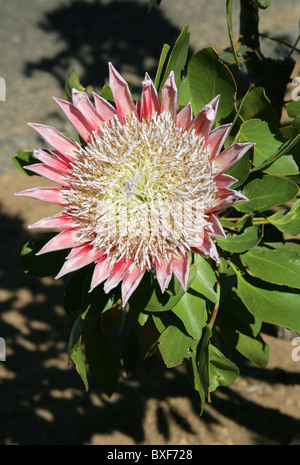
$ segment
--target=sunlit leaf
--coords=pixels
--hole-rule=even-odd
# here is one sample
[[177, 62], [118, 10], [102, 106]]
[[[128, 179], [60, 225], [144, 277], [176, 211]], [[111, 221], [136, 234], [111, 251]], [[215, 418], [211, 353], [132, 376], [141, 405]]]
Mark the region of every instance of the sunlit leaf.
[[249, 213], [256, 211], [262, 212], [276, 205], [283, 204], [290, 201], [298, 194], [299, 188], [294, 182], [277, 176], [270, 175], [266, 175], [261, 179], [255, 179], [246, 185], [242, 192], [249, 200], [235, 205], [235, 209], [242, 212]]
[[300, 256], [298, 252], [287, 251], [284, 246], [274, 250], [264, 247], [256, 247], [242, 255], [241, 258], [243, 265], [247, 267], [247, 271], [250, 275], [275, 284], [288, 286], [300, 289]]
[[217, 53], [211, 46], [200, 51], [193, 56], [189, 62], [188, 67], [187, 74], [190, 85], [191, 99], [194, 114], [196, 114], [207, 104], [219, 94], [221, 95], [217, 114], [216, 121], [226, 117], [232, 110], [234, 105], [236, 93], [236, 84], [227, 66], [220, 61]]

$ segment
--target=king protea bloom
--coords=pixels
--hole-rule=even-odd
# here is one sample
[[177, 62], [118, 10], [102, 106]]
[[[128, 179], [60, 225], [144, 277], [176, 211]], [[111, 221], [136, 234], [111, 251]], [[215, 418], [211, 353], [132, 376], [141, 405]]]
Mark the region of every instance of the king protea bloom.
[[115, 107], [94, 92], [94, 106], [85, 92], [73, 89], [72, 103], [59, 99], [55, 100], [80, 136], [81, 143], [70, 140], [52, 127], [39, 124], [30, 124], [53, 149], [48, 152], [41, 150], [34, 151], [34, 157], [41, 162], [26, 168], [57, 183], [59, 187], [43, 187], [24, 190], [21, 195], [60, 205], [63, 210], [55, 216], [42, 219], [29, 227], [61, 229], [37, 254], [42, 254], [63, 249], [71, 249], [57, 278], [93, 263], [95, 263], [90, 290], [104, 282], [104, 291], [108, 293], [121, 283], [123, 307], [137, 287], [146, 271], [155, 270], [160, 289], [164, 292], [174, 274], [186, 291], [188, 282], [191, 253], [201, 254], [218, 262], [218, 253], [212, 237], [227, 237], [216, 214], [238, 202], [248, 200], [239, 192], [229, 188], [237, 180], [224, 172], [244, 155], [253, 143], [236, 143], [220, 153], [231, 125], [227, 124], [212, 129], [219, 101], [218, 95], [194, 117], [190, 103], [177, 114], [177, 89], [172, 71], [162, 89], [161, 102], [151, 78], [146, 73], [140, 101], [134, 102], [126, 82], [110, 63], [109, 66], [109, 83], [114, 99]]

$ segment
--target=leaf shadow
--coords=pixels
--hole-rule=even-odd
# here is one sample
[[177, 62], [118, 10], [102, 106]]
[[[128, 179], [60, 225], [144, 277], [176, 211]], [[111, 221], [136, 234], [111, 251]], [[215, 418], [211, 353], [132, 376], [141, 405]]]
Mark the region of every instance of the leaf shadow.
[[137, 83], [140, 90], [140, 81], [137, 81], [136, 76], [143, 79], [146, 71], [154, 79], [157, 66], [163, 43], [173, 45], [181, 31], [165, 17], [161, 9], [156, 9], [149, 14], [149, 5], [132, 0], [106, 2], [98, 0], [88, 2], [81, 0], [75, 0], [70, 3], [48, 11], [38, 25], [45, 33], [56, 34], [57, 40], [60, 45], [60, 51], [55, 53], [51, 56], [35, 62], [26, 62], [24, 69], [25, 76], [29, 76], [38, 71], [48, 72], [57, 79], [63, 89], [69, 71], [75, 68], [83, 85], [92, 87], [99, 90], [103, 86], [108, 75], [108, 61], [112, 63], [120, 72], [125, 73], [133, 92]]

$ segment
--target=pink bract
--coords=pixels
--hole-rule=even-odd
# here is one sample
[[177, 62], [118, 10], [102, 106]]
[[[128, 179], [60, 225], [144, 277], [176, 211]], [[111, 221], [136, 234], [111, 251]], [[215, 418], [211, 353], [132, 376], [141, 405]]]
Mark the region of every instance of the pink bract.
[[[125, 81], [110, 63], [109, 84], [114, 98], [115, 106], [94, 92], [94, 106], [86, 93], [73, 89], [72, 103], [60, 99], [56, 101], [79, 135], [84, 143], [74, 142], [52, 127], [39, 124], [30, 124], [52, 148], [50, 153], [40, 150], [34, 151], [34, 156], [40, 162], [26, 168], [56, 183], [58, 187], [44, 187], [29, 189], [17, 194], [61, 205], [62, 212], [50, 218], [43, 218], [29, 228], [49, 228], [62, 230], [40, 250], [39, 254], [65, 249], [71, 249], [57, 278], [90, 264], [95, 263], [91, 284], [91, 290], [104, 281], [104, 291], [108, 293], [121, 283], [123, 307], [141, 281], [145, 272], [154, 269], [162, 293], [167, 288], [174, 274], [186, 291], [188, 281], [191, 252], [207, 256], [218, 262], [218, 253], [212, 237], [226, 237], [217, 214], [238, 202], [247, 200], [241, 193], [229, 188], [237, 180], [223, 172], [235, 163], [252, 147], [253, 143], [237, 143], [221, 151], [231, 126], [227, 124], [212, 129], [216, 115], [220, 96], [217, 96], [194, 117], [190, 103], [177, 114], [177, 91], [173, 71], [163, 85], [161, 101], [150, 77], [146, 73], [141, 99], [135, 103]], [[122, 216], [126, 210], [126, 220]]]

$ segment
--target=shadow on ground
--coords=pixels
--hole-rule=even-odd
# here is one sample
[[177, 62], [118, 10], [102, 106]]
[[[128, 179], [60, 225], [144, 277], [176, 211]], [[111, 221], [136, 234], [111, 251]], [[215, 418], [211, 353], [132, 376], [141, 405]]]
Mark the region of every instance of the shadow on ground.
[[[67, 342], [74, 319], [63, 312], [62, 303], [64, 282], [50, 278], [36, 279], [25, 275], [20, 264], [19, 254], [23, 244], [29, 237], [18, 218], [2, 215], [0, 219], [1, 229], [0, 274], [1, 278], [0, 327], [1, 336], [5, 338], [7, 346], [7, 360], [0, 365], [1, 394], [0, 399], [0, 443], [31, 445], [88, 444], [95, 435], [114, 436], [118, 431], [126, 438], [123, 443], [136, 444], [148, 443], [147, 429], [152, 428], [154, 436], [151, 443], [155, 445], [155, 434], [159, 440], [168, 443], [174, 439], [174, 424], [180, 438], [190, 444], [203, 444], [199, 430], [210, 431], [220, 422], [218, 414], [230, 419], [241, 427], [246, 428], [257, 443], [277, 442], [281, 444], [287, 443], [296, 431], [300, 431], [300, 422], [291, 416], [281, 413], [279, 408], [271, 408], [256, 404], [253, 400], [245, 397], [231, 388], [223, 388], [213, 395], [212, 403], [200, 419], [198, 394], [192, 390], [182, 369], [166, 370], [160, 363], [149, 373], [140, 365], [136, 373], [120, 382], [116, 394], [109, 399], [90, 381], [90, 390], [86, 393], [80, 378], [73, 367], [68, 366], [67, 353]], [[300, 374], [277, 369], [264, 370], [242, 362], [241, 373], [259, 382], [278, 383], [292, 385], [300, 383]]]
[[25, 67], [25, 73], [28, 77], [37, 70], [49, 72], [56, 77], [63, 87], [67, 76], [72, 67], [79, 68], [81, 82], [85, 85], [90, 85], [94, 87], [102, 86], [108, 74], [108, 62], [112, 62], [117, 69], [121, 69], [133, 76], [143, 77], [146, 71], [154, 78], [163, 43], [173, 45], [180, 33], [179, 29], [171, 24], [158, 8], [148, 14], [148, 4], [142, 4], [129, 0], [106, 3], [96, 0], [89, 2], [77, 0], [47, 13], [44, 19], [38, 25], [43, 31], [57, 34], [57, 40], [62, 49], [52, 57], [36, 62], [27, 63]]

